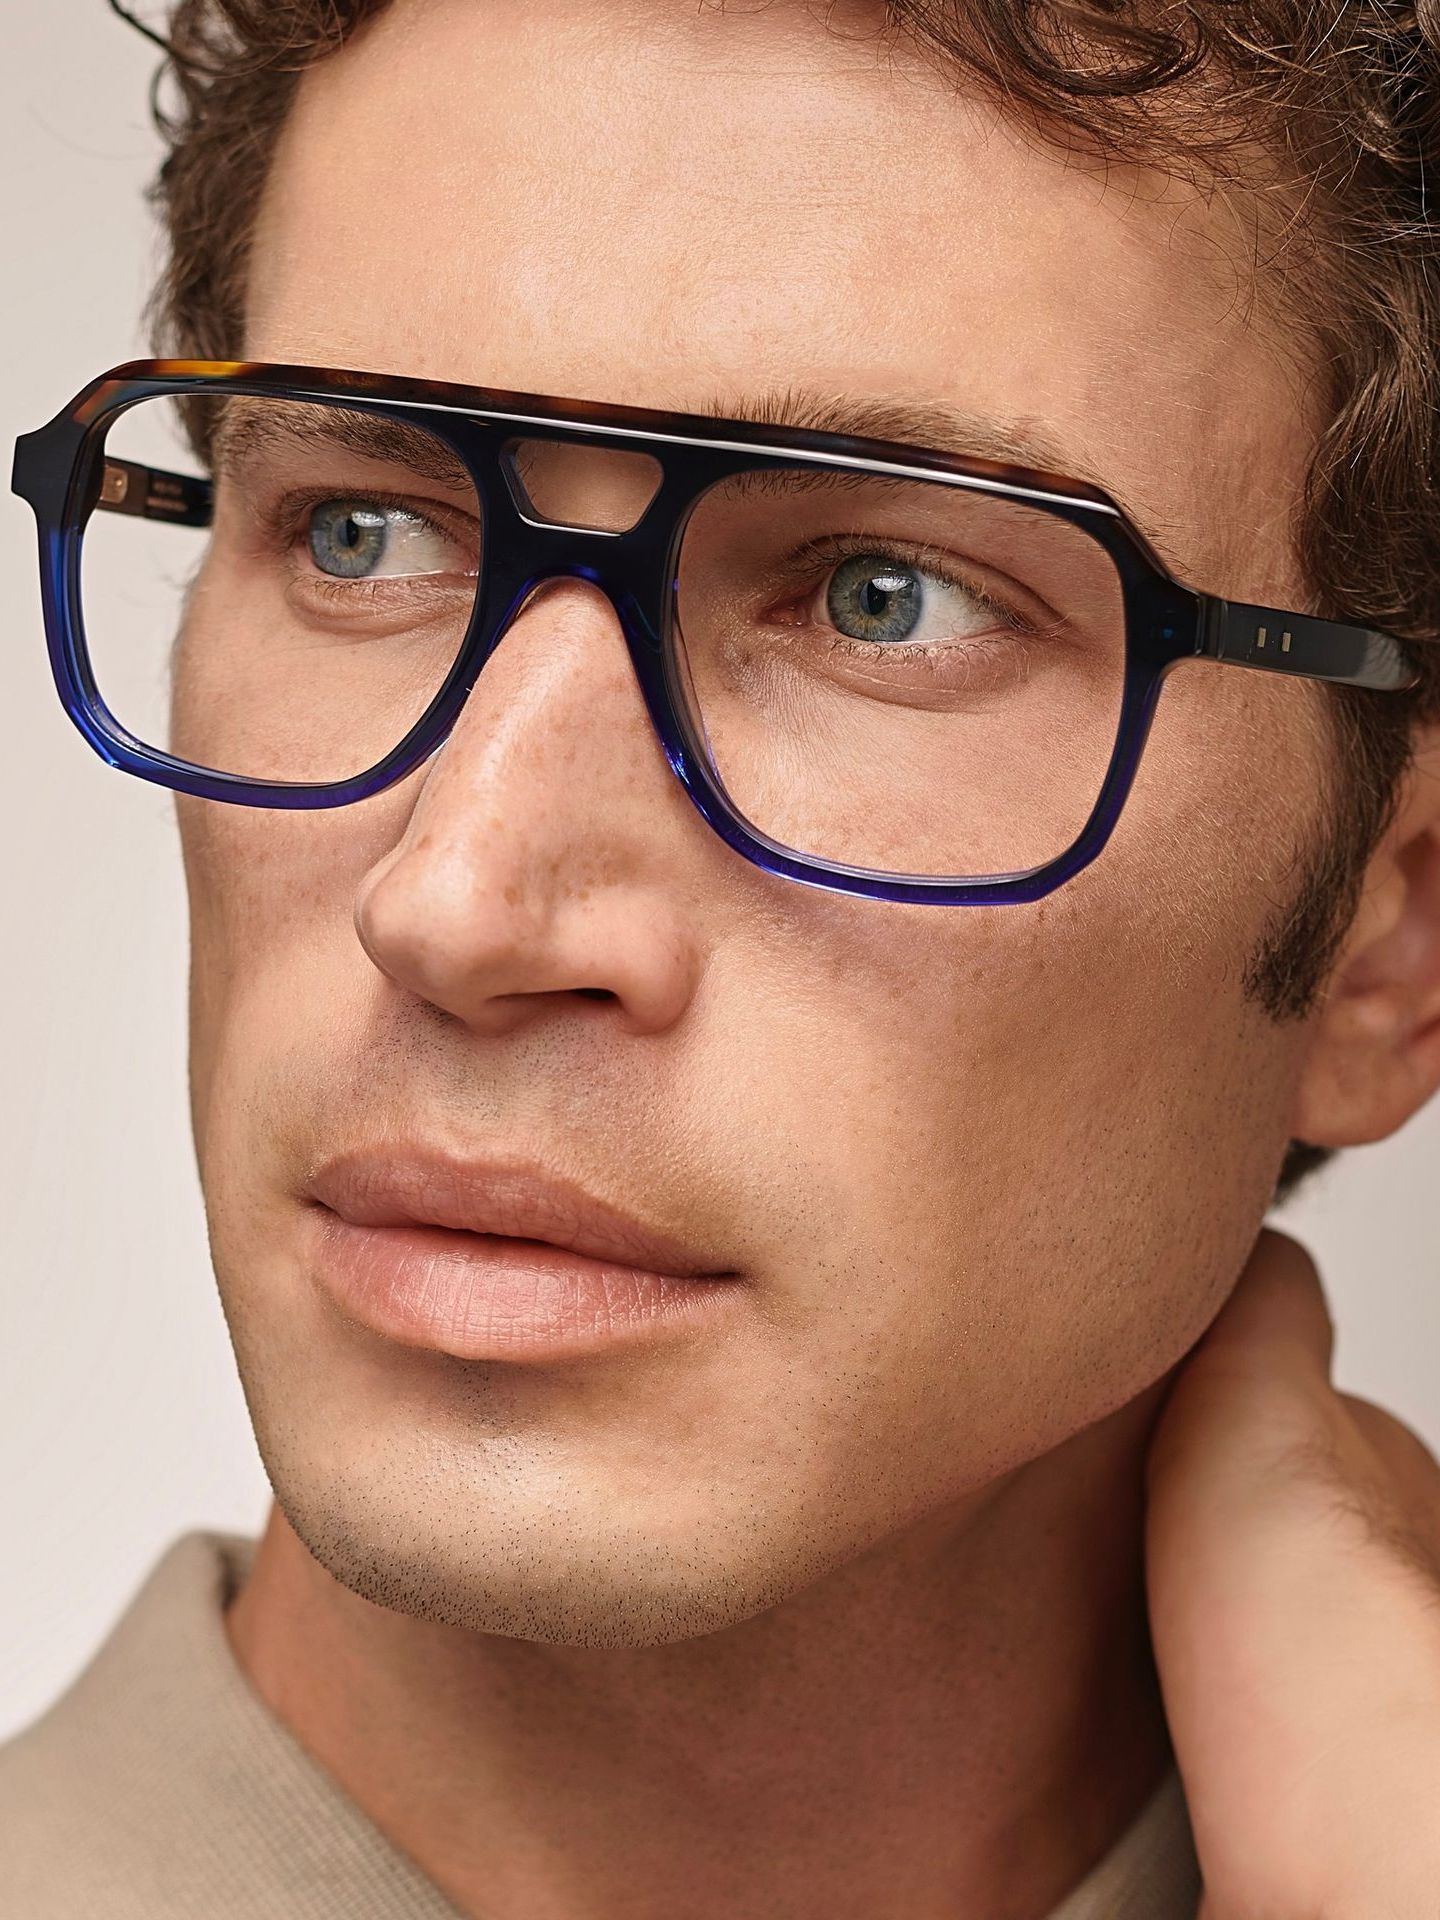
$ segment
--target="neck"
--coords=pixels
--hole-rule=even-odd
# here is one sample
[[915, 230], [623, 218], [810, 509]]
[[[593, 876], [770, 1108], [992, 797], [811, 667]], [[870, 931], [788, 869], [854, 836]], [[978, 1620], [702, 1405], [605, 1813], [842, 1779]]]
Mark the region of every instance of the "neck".
[[903, 1911], [909, 1920], [1040, 1920], [1106, 1850], [1160, 1780], [1169, 1752], [1145, 1625], [1140, 1470], [1159, 1388], [1046, 1456], [754, 1619], [696, 1640], [641, 1649], [572, 1648], [464, 1631], [379, 1608], [340, 1586], [273, 1509], [248, 1581], [226, 1615], [232, 1647], [259, 1694], [392, 1842], [406, 1852], [462, 1912], [495, 1920], [594, 1920], [684, 1912], [692, 1920], [763, 1911], [771, 1920], [850, 1920]]

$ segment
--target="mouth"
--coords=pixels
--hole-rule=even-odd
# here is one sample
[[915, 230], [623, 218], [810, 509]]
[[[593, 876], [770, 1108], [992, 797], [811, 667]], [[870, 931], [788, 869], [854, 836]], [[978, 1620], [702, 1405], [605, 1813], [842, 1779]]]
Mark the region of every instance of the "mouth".
[[694, 1247], [601, 1199], [574, 1181], [534, 1165], [469, 1160], [402, 1149], [371, 1149], [327, 1161], [309, 1185], [308, 1264], [321, 1288], [344, 1317], [392, 1341], [473, 1361], [542, 1362], [597, 1353], [698, 1329], [738, 1293], [741, 1275]]

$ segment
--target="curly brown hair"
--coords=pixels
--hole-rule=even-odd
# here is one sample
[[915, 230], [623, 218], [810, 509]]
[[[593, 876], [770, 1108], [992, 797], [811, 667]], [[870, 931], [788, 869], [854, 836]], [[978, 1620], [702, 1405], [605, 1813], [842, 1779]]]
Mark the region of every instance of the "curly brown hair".
[[[1440, 638], [1440, 235], [1427, 190], [1427, 166], [1440, 178], [1440, 0], [887, 0], [885, 29], [984, 90], [1037, 134], [1083, 154], [1158, 166], [1207, 190], [1247, 194], [1261, 248], [1283, 312], [1324, 383], [1327, 424], [1314, 448], [1291, 534], [1317, 612], [1426, 643]], [[153, 190], [170, 248], [152, 306], [158, 348], [186, 356], [223, 359], [240, 356], [250, 238], [271, 155], [302, 71], [340, 46], [390, 0], [173, 0], [165, 33], [166, 64], [157, 77], [156, 117], [169, 149]], [[1278, 1019], [1301, 1017], [1314, 1004], [1354, 910], [1366, 860], [1389, 821], [1417, 725], [1440, 719], [1440, 648], [1421, 647], [1422, 685], [1404, 698], [1336, 690], [1329, 704], [1338, 748], [1323, 840], [1298, 867], [1293, 897], [1252, 958], [1245, 986]], [[1281, 1175], [1281, 1195], [1326, 1154], [1295, 1142]]]

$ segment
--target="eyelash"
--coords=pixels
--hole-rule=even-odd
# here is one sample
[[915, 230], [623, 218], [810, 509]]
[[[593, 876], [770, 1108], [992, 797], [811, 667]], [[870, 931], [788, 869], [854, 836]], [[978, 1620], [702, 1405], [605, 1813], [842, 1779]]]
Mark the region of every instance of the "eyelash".
[[[787, 575], [821, 566], [827, 572], [856, 555], [873, 553], [923, 571], [947, 586], [968, 594], [993, 613], [1008, 645], [1021, 633], [1033, 638], [1038, 630], [973, 581], [962, 576], [944, 551], [927, 545], [868, 536], [831, 534], [808, 540], [792, 551], [782, 565]], [[333, 487], [291, 491], [272, 503], [254, 505], [253, 510], [266, 538], [281, 552], [291, 556], [305, 547], [307, 516], [320, 504], [342, 498], [382, 511], [402, 511], [447, 539], [455, 536], [438, 516], [420, 512], [413, 496], [377, 491], [342, 494]], [[307, 590], [332, 595], [353, 609], [363, 600], [380, 600], [398, 584], [388, 580], [336, 580], [313, 567], [306, 570]], [[976, 659], [1002, 644], [1002, 635], [987, 634], [974, 641], [905, 646], [905, 657], [913, 663], [953, 662], [958, 653]], [[897, 650], [894, 643], [860, 641], [832, 630], [828, 630], [828, 651], [859, 661], [894, 660]]]
[[[924, 545], [872, 536], [831, 534], [806, 541], [788, 556], [783, 566], [788, 570], [820, 563], [827, 573], [851, 557], [874, 554], [922, 571], [946, 585], [969, 595], [980, 605], [993, 612], [1005, 636], [1034, 636], [1038, 630], [973, 581], [962, 577], [944, 551]], [[988, 633], [973, 641], [904, 646], [904, 657], [911, 662], [953, 661], [958, 653], [975, 658], [1002, 644], [1002, 636]], [[894, 643], [861, 641], [828, 629], [828, 650], [859, 660], [895, 659], [899, 650]]]
[[[346, 491], [330, 487], [290, 491], [272, 503], [254, 503], [252, 509], [265, 537], [281, 554], [292, 554], [306, 546], [306, 518], [320, 504], [340, 500], [376, 510], [402, 513], [443, 537], [454, 541], [456, 534], [440, 515], [440, 502], [417, 502], [414, 497], [382, 491]], [[385, 579], [345, 581], [334, 579], [315, 569], [308, 576], [311, 582], [338, 589], [353, 598], [357, 588], [383, 589], [396, 583]], [[422, 510], [423, 505], [437, 509], [430, 514]], [[465, 517], [452, 512], [451, 519], [458, 520]]]

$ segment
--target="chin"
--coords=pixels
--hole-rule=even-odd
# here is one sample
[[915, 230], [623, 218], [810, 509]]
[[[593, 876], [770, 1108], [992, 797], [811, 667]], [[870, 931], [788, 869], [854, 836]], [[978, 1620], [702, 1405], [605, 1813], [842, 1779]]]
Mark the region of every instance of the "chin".
[[757, 1546], [753, 1512], [705, 1510], [681, 1517], [674, 1508], [618, 1515], [602, 1489], [473, 1488], [468, 1502], [454, 1475], [392, 1470], [368, 1480], [350, 1473], [324, 1477], [297, 1471], [295, 1462], [267, 1462], [278, 1505], [290, 1527], [315, 1561], [346, 1589], [376, 1606], [438, 1624], [554, 1645], [634, 1649], [688, 1640], [729, 1628], [783, 1601], [828, 1570], [773, 1540], [769, 1557]]

